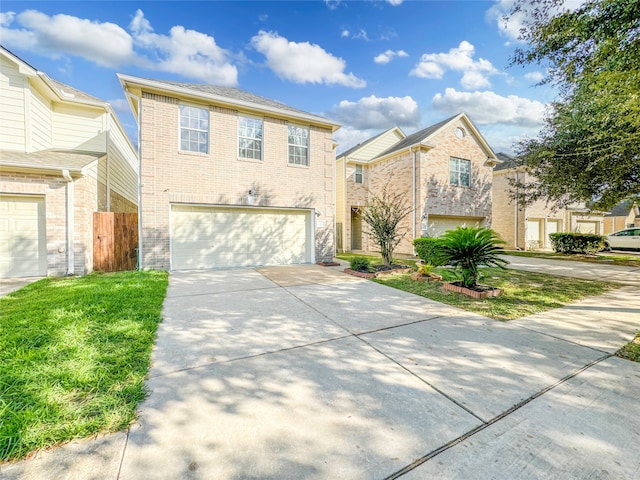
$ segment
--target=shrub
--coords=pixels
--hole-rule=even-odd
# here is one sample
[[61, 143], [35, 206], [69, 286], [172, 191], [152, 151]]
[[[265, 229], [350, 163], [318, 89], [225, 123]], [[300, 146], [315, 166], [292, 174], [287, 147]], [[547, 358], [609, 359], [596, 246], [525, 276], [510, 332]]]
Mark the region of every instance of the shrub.
[[509, 262], [497, 256], [502, 252], [502, 248], [497, 245], [506, 243], [493, 230], [483, 227], [459, 227], [454, 230], [450, 230], [440, 237], [437, 258], [440, 265], [449, 264], [455, 267], [458, 275], [464, 287], [471, 288], [476, 287], [478, 278], [480, 266], [494, 266], [502, 268]]
[[549, 235], [552, 245], [554, 251], [560, 253], [580, 253], [592, 255], [605, 249], [605, 241], [603, 236], [594, 234], [561, 232], [557, 233], [553, 233]]
[[425, 262], [434, 266], [440, 266], [438, 254], [439, 242], [439, 238], [431, 237], [423, 237], [421, 238], [416, 238], [413, 243], [417, 256]]
[[363, 272], [367, 272], [367, 273], [371, 271], [371, 264], [369, 259], [365, 257], [361, 256], [354, 256], [350, 261], [350, 269], [356, 271]]

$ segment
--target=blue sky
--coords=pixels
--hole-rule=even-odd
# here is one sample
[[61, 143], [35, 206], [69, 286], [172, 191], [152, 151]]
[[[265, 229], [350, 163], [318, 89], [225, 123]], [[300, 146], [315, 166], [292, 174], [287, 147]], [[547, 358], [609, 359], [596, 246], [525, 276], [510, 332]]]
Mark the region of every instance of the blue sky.
[[35, 2], [3, 0], [0, 9], [0, 43], [11, 51], [51, 77], [111, 103], [132, 138], [137, 130], [115, 73], [122, 73], [149, 78], [233, 86], [338, 121], [344, 126], [335, 135], [340, 151], [397, 124], [408, 134], [463, 111], [474, 121], [495, 151], [511, 151], [512, 142], [524, 136], [535, 136], [541, 125], [546, 103], [555, 98], [552, 88], [535, 86], [545, 72], [542, 66], [509, 67], [509, 58], [520, 44], [516, 37], [522, 17], [515, 18], [505, 24], [501, 17], [511, 9], [513, 0], [481, 1], [333, 0], [327, 1], [143, 2], [129, 1]]

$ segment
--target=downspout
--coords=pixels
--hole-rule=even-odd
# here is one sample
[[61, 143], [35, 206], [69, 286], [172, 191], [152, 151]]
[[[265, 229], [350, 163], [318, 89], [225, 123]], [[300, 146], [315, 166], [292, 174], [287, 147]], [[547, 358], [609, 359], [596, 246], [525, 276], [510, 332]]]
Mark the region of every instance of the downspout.
[[[413, 195], [412, 196], [413, 215], [412, 236], [412, 244], [416, 237], [416, 218], [417, 220], [416, 211], [416, 161], [417, 149], [413, 153], [413, 169], [412, 182], [413, 186], [412, 191]], [[413, 253], [415, 256], [416, 252], [414, 247]]]
[[75, 271], [74, 265], [75, 261], [74, 242], [74, 237], [75, 233], [74, 226], [75, 219], [74, 218], [74, 183], [68, 169], [62, 169], [62, 175], [67, 183], [67, 194], [66, 203], [67, 217], [66, 221], [67, 225], [67, 275], [74, 275]]
[[141, 152], [141, 129], [142, 111], [141, 98], [127, 91], [126, 90], [126, 95], [136, 100], [138, 105], [137, 124], [137, 149], [138, 171], [138, 187], [137, 191], [138, 209], [138, 270], [142, 270], [143, 249], [142, 232], [142, 175]]
[[516, 250], [520, 250], [519, 243], [519, 236], [518, 238], [519, 232], [519, 197], [518, 192], [519, 194], [517, 183], [518, 185], [518, 172], [516, 169], [515, 173], [516, 187], [516, 192], [515, 215], [515, 226], [514, 224], [515, 230], [514, 245]]

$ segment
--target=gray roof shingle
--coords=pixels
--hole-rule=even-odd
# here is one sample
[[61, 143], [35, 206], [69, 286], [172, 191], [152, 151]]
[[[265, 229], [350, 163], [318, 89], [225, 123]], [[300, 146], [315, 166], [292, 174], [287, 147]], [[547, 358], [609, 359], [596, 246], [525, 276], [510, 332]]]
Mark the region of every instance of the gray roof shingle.
[[438, 123], [425, 128], [408, 136], [401, 140], [385, 151], [380, 154], [377, 158], [405, 149], [420, 142], [435, 132], [447, 123], [458, 116], [457, 114]]
[[36, 168], [50, 170], [54, 170], [67, 169], [78, 173], [83, 168], [106, 154], [103, 152], [86, 152], [52, 149], [48, 149], [30, 153], [16, 151], [0, 150], [0, 165], [4, 170], [8, 167]]

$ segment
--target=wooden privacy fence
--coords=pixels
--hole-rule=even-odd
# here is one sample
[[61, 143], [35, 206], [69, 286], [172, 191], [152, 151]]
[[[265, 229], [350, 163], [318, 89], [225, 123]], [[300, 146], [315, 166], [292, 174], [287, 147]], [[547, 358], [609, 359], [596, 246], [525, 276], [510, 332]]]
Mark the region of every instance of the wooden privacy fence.
[[93, 244], [94, 270], [108, 272], [135, 270], [137, 266], [138, 226], [138, 218], [137, 213], [94, 212], [93, 221], [94, 244]]

